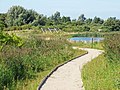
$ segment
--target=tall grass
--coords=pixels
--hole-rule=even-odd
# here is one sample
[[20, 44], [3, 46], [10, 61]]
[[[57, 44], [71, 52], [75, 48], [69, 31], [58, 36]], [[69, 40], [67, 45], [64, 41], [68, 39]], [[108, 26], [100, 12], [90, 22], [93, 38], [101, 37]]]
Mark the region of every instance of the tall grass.
[[75, 46], [82, 48], [93, 48], [103, 50], [103, 41], [99, 41], [101, 42], [95, 42], [91, 43], [87, 42], [88, 43], [82, 42], [72, 42], [72, 45]]
[[104, 35], [104, 33], [96, 32], [84, 32], [77, 34], [73, 35], [73, 37], [103, 37]]
[[113, 35], [108, 35], [105, 37], [104, 44], [104, 48], [105, 52], [104, 55], [102, 55], [98, 57], [92, 61], [85, 65], [82, 71], [82, 77], [85, 89], [88, 90], [119, 90], [120, 88], [120, 34], [111, 34]]
[[104, 48], [106, 52], [106, 57], [108, 58], [109, 62], [114, 63], [120, 63], [120, 34], [114, 34], [106, 36], [104, 43]]
[[23, 81], [29, 79], [37, 77], [37, 73], [39, 72], [40, 73], [51, 70], [51, 68], [55, 67], [55, 66], [68, 60], [74, 57], [83, 53], [85, 52], [83, 51], [73, 50], [71, 44], [66, 40], [63, 38], [56, 37], [49, 39], [51, 40], [46, 40], [46, 39], [39, 36], [29, 36], [31, 37], [27, 38], [21, 48], [17, 47], [7, 44], [9, 45], [5, 45], [0, 53], [0, 90], [4, 90], [8, 89], [10, 90], [14, 90], [18, 89], [18, 85], [17, 87], [18, 82], [24, 83], [23, 82]]
[[82, 72], [82, 76], [83, 84], [85, 88], [85, 90], [119, 90], [120, 88], [120, 75], [118, 74], [120, 74], [119, 70], [120, 72], [120, 66], [118, 63], [117, 66], [113, 67], [111, 67], [107, 61], [107, 60], [103, 54], [101, 55], [95, 59], [84, 66]]
[[104, 37], [110, 35], [116, 34], [120, 34], [119, 30], [118, 32], [80, 32], [77, 34], [72, 35], [72, 37]]

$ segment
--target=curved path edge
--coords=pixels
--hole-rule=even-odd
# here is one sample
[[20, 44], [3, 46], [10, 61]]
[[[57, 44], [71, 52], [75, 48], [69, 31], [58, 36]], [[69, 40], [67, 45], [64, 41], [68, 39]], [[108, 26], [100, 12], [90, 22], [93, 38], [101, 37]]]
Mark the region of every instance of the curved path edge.
[[84, 48], [79, 48], [74, 47], [74, 49], [78, 49], [85, 50], [88, 52], [84, 54], [74, 58], [64, 63], [59, 65], [52, 70], [42, 81], [39, 86], [37, 90], [85, 90], [83, 86], [83, 84], [81, 76], [81, 71], [84, 65], [92, 60], [97, 57], [105, 51], [96, 49]]
[[47, 79], [56, 71], [57, 71], [58, 68], [68, 63], [69, 62], [73, 61], [74, 60], [87, 54], [88, 54], [88, 50], [87, 52], [81, 55], [74, 58], [63, 63], [57, 66], [46, 76], [45, 77], [40, 84], [37, 90], [41, 90], [42, 86], [46, 83]]

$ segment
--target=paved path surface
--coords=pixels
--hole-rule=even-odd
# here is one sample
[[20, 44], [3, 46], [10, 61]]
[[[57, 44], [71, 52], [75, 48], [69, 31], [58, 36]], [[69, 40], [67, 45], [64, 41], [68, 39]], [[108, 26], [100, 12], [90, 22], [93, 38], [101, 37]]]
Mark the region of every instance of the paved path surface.
[[93, 49], [92, 49], [85, 48], [83, 49], [88, 51], [88, 54], [87, 54], [72, 61], [58, 68], [57, 71], [54, 72], [47, 80], [45, 84], [44, 84], [40, 90], [84, 90], [83, 83], [81, 77], [81, 70], [84, 64], [85, 64], [90, 61], [94, 58], [101, 54], [104, 51]]

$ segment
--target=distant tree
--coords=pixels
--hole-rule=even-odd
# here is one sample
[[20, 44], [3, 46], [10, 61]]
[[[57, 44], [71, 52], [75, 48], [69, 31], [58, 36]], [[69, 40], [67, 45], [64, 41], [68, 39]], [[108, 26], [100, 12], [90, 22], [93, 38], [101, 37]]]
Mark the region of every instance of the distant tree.
[[68, 22], [72, 22], [71, 21], [70, 17], [67, 17], [63, 16], [62, 19], [63, 24], [64, 23]]
[[14, 6], [10, 8], [7, 13], [6, 22], [8, 26], [20, 26], [24, 24], [23, 20], [25, 19], [21, 17], [25, 15], [26, 15], [26, 11], [23, 7], [19, 6]]
[[115, 24], [116, 18], [117, 17], [111, 17], [107, 19], [104, 23], [105, 26], [111, 26]]
[[85, 18], [84, 14], [82, 14], [78, 17], [78, 21], [83, 22], [86, 20], [86, 16]]
[[55, 24], [57, 24], [55, 25], [60, 24], [61, 20], [60, 12], [56, 11], [58, 12], [56, 12], [50, 17], [52, 21], [53, 19], [54, 23]]
[[36, 26], [40, 26], [40, 25], [44, 26], [46, 24], [46, 20], [47, 18], [42, 15], [38, 15], [34, 21], [33, 20], [32, 25]]
[[87, 26], [83, 26], [83, 31], [90, 31], [90, 27]]
[[3, 14], [5, 13], [0, 13], [0, 21], [3, 21], [5, 24], [6, 14], [7, 13]]
[[72, 19], [71, 24], [73, 26], [77, 26], [77, 20], [76, 19]]
[[95, 16], [92, 22], [96, 24], [103, 24], [104, 22], [104, 20], [100, 18]]
[[104, 25], [108, 30], [109, 31], [120, 31], [120, 20], [118, 19], [115, 18], [117, 17], [112, 17], [108, 18], [104, 23]]
[[36, 26], [40, 27], [45, 25], [48, 26], [53, 27], [55, 25], [59, 26], [63, 28], [63, 27], [68, 26], [68, 27], [73, 26], [73, 27], [75, 26], [76, 31], [78, 27], [79, 27], [83, 28], [81, 30], [85, 31], [89, 31], [91, 28], [91, 31], [95, 31], [99, 29], [102, 29], [106, 31], [120, 31], [120, 20], [115, 17], [111, 17], [104, 21], [104, 20], [99, 17], [96, 17], [95, 15], [94, 19], [88, 18], [87, 20], [84, 14], [82, 14], [78, 17], [77, 21], [76, 19], [72, 20], [71, 19], [70, 17], [65, 16], [61, 17], [60, 12], [58, 12], [58, 11], [54, 13], [51, 17], [43, 16], [45, 15], [40, 14], [33, 10], [29, 10], [22, 8], [24, 7], [18, 6], [12, 6], [8, 11], [8, 12], [4, 14], [0, 14], [0, 30], [4, 30], [2, 29], [6, 27], [10, 28], [12, 25], [13, 30], [17, 28], [17, 30], [20, 30], [24, 27], [19, 28], [19, 26], [23, 26], [26, 27], [28, 25], [32, 26], [30, 27]]
[[43, 25], [45, 25], [47, 21], [47, 17], [42, 15], [40, 19], [39, 20], [39, 25], [45, 26]]
[[57, 13], [56, 11], [52, 17], [53, 20], [57, 20], [61, 18], [60, 16], [60, 12], [57, 11]]
[[29, 24], [33, 22], [35, 21], [33, 20], [40, 19], [41, 16], [35, 11], [33, 10], [28, 10], [27, 12], [26, 23]]
[[53, 22], [55, 22], [50, 18], [52, 17], [48, 17], [46, 20], [46, 25], [49, 26], [50, 26], [54, 24]]
[[5, 28], [5, 25], [3, 21], [0, 21], [0, 31], [4, 30], [2, 29]]
[[6, 27], [7, 27], [6, 23], [5, 22], [6, 14], [4, 14], [0, 13], [0, 30], [2, 30]]
[[91, 18], [87, 18], [89, 19], [86, 19], [85, 23], [87, 24], [91, 24], [92, 23], [92, 19]]
[[8, 10], [7, 15], [6, 22], [8, 26], [19, 26], [27, 24], [31, 24], [35, 26], [41, 25], [45, 25], [46, 21], [46, 17], [44, 17], [44, 16], [37, 13], [36, 11], [32, 10], [27, 10], [20, 6], [14, 6], [12, 7]]

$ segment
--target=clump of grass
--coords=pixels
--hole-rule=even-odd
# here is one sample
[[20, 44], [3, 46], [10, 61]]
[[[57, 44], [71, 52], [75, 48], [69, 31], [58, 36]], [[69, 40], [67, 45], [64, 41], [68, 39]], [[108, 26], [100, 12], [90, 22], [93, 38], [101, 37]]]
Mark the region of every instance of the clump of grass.
[[104, 42], [104, 46], [105, 54], [98, 57], [92, 61], [85, 65], [82, 71], [82, 76], [84, 84], [85, 89], [88, 90], [119, 90], [120, 88], [120, 42], [119, 44], [120, 40], [120, 34], [110, 34], [112, 35], [107, 35], [105, 38]]
[[[49, 39], [51, 40], [47, 40], [42, 37], [38, 36], [32, 36], [28, 38], [27, 38], [22, 46], [20, 47], [13, 46], [8, 44], [4, 46], [1, 52], [0, 53], [0, 90], [6, 89], [15, 90], [19, 88], [24, 88], [21, 90], [29, 90], [30, 87], [29, 87], [25, 89], [27, 80], [29, 84], [29, 80], [34, 80], [32, 79], [41, 80], [41, 77], [42, 77], [48, 73], [43, 74], [41, 73], [48, 71], [49, 71], [57, 65], [62, 63], [78, 55], [85, 53], [84, 51], [73, 50], [71, 44], [64, 39], [65, 38], [53, 37]], [[38, 73], [43, 75], [38, 79], [35, 78], [39, 77], [38, 76]], [[34, 85], [35, 83], [34, 89], [37, 89], [35, 82]], [[24, 82], [26, 83], [23, 83]], [[20, 86], [21, 85], [23, 86]]]
[[106, 37], [104, 41], [104, 47], [106, 54], [107, 59], [108, 57], [108, 62], [111, 63], [119, 63], [120, 65], [120, 34], [114, 34], [110, 35], [106, 36]]
[[103, 56], [105, 55], [101, 55], [95, 59], [84, 66], [82, 72], [82, 77], [85, 89], [88, 90], [119, 90], [120, 88], [120, 66], [119, 64], [115, 64], [112, 66], [110, 66], [105, 57]]
[[81, 32], [83, 33], [74, 34], [73, 37], [103, 37], [104, 35], [104, 33], [96, 32]]
[[102, 41], [100, 42], [95, 42], [91, 43], [87, 42], [89, 43], [79, 42], [72, 42], [72, 45], [75, 46], [83, 48], [93, 48], [103, 50], [103, 42]]

